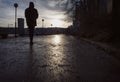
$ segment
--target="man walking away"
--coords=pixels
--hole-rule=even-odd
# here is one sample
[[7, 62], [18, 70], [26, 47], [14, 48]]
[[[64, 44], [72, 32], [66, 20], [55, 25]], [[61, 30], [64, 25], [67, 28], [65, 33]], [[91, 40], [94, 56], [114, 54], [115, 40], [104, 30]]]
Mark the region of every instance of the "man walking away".
[[37, 9], [34, 8], [34, 4], [35, 3], [31, 2], [30, 1], [29, 6], [25, 11], [26, 22], [29, 29], [29, 33], [30, 41], [31, 46], [33, 44], [33, 40], [34, 30], [35, 26], [37, 25], [36, 20], [38, 17], [38, 13]]

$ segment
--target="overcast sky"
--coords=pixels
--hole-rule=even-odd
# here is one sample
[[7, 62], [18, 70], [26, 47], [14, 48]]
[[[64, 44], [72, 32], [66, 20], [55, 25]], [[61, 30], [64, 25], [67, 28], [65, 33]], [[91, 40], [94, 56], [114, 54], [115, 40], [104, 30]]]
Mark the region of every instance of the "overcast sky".
[[[50, 26], [52, 23], [53, 27], [66, 27], [71, 24], [69, 21], [69, 23], [65, 20], [67, 20], [67, 15], [63, 14], [65, 13], [64, 9], [64, 5], [63, 4], [66, 2], [61, 2], [63, 3], [62, 5], [57, 2], [59, 2], [59, 0], [54, 1], [56, 0], [0, 0], [0, 26], [2, 26], [7, 27], [9, 23], [10, 28], [12, 26], [14, 26], [14, 22], [15, 16], [14, 18], [15, 12], [14, 3], [18, 3], [19, 7], [18, 8], [18, 13], [17, 17], [20, 18], [24, 18], [24, 13], [25, 9], [29, 6], [29, 2], [32, 1], [34, 2], [35, 6], [35, 7], [38, 11], [39, 15], [39, 17], [37, 21], [38, 25], [37, 23], [37, 27], [41, 27], [42, 25], [42, 21], [40, 20], [44, 19], [45, 20], [44, 22], [44, 26], [46, 27], [50, 27]], [[25, 26], [26, 28], [26, 23]]]

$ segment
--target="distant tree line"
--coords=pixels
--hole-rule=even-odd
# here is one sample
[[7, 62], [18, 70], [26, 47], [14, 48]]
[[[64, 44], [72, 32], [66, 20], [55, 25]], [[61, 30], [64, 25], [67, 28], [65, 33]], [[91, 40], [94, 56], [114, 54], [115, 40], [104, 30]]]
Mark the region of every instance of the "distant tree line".
[[[71, 16], [73, 20], [73, 28], [74, 26], [76, 27], [77, 25], [78, 29], [77, 32], [74, 33], [77, 35], [83, 36], [85, 37], [92, 38], [99, 37], [96, 39], [101, 40], [109, 41], [113, 40], [117, 39], [117, 40], [119, 39], [120, 41], [120, 22], [119, 24], [120, 16], [120, 0], [67, 0], [66, 6], [66, 10], [69, 16], [69, 13], [72, 13], [72, 16]], [[70, 4], [72, 4], [70, 8], [68, 8], [69, 3]], [[60, 0], [62, 1], [64, 0]]]
[[120, 38], [120, 0], [113, 0], [113, 6], [112, 19], [113, 27], [114, 35], [119, 38]]

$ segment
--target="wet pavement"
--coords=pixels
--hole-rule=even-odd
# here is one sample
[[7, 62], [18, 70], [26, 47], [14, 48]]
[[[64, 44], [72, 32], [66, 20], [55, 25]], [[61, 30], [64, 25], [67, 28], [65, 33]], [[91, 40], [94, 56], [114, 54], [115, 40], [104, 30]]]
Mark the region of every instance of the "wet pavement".
[[34, 42], [33, 46], [29, 46], [29, 37], [21, 37], [4, 39], [0, 39], [0, 82], [120, 82], [120, 61], [111, 55], [97, 48], [93, 45], [76, 38], [72, 36], [60, 35], [49, 35], [47, 36], [35, 36], [34, 38]]

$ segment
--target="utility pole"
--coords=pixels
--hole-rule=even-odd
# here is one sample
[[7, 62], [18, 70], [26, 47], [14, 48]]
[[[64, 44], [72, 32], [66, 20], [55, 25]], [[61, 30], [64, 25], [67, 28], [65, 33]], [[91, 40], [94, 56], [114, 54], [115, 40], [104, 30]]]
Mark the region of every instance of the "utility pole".
[[15, 11], [15, 37], [17, 37], [16, 34], [17, 23], [16, 25], [17, 22], [17, 10], [18, 4], [16, 3], [14, 3]]

